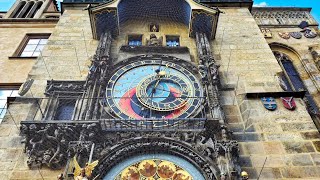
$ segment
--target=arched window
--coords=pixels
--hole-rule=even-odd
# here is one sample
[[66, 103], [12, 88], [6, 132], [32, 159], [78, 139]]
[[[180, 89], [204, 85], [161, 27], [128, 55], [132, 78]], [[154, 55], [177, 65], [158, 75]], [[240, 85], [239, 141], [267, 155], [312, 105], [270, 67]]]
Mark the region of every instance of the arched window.
[[36, 3], [32, 8], [27, 16], [27, 18], [33, 18], [38, 11], [41, 7], [43, 3], [44, 2], [40, 1]]
[[12, 18], [16, 18], [18, 16], [25, 5], [27, 3], [25, 1], [21, 1], [18, 5], [13, 12], [11, 16]]
[[27, 3], [24, 7], [21, 12], [18, 16], [18, 18], [25, 18], [30, 11], [34, 4], [34, 3], [35, 2], [31, 1]]
[[286, 55], [282, 53], [278, 52], [274, 52], [274, 54], [280, 64], [285, 72], [285, 74], [281, 77], [282, 79], [285, 83], [288, 88], [287, 91], [306, 91], [306, 94], [304, 99], [308, 107], [309, 114], [310, 113], [315, 114], [319, 113], [319, 110], [313, 98], [305, 86], [298, 72], [294, 66], [290, 58]]

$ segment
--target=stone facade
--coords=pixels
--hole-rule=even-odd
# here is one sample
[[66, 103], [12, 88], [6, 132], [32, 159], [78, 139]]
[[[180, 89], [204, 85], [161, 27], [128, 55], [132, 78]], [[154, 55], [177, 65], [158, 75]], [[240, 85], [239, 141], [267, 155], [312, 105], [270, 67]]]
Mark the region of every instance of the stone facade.
[[[314, 121], [319, 119], [312, 118], [308, 112], [306, 103], [300, 98], [295, 98], [296, 109], [291, 111], [283, 107], [281, 100], [277, 93], [282, 92], [277, 75], [284, 71], [272, 51], [283, 53], [290, 57], [307, 89], [319, 107], [320, 103], [319, 86], [317, 75], [320, 69], [315, 63], [310, 48], [319, 42], [319, 37], [311, 39], [304, 37], [300, 39], [284, 39], [279, 36], [278, 32], [296, 32], [301, 30], [296, 22], [292, 23], [286, 22], [287, 27], [279, 27], [272, 21], [271, 25], [265, 21], [257, 20], [259, 11], [267, 12], [269, 8], [253, 9], [252, 14], [249, 8], [232, 6], [227, 8], [221, 7], [220, 11], [225, 12], [219, 16], [215, 39], [210, 41], [212, 54], [216, 63], [220, 66], [219, 71], [220, 77], [219, 98], [229, 130], [234, 131], [230, 139], [237, 140], [240, 148], [239, 164], [242, 170], [248, 172], [250, 179], [305, 179], [320, 179], [320, 135]], [[52, 23], [38, 24], [12, 24], [0, 23], [0, 39], [3, 43], [0, 47], [0, 61], [1, 65], [0, 78], [1, 83], [23, 82], [27, 76], [35, 80], [27, 94], [10, 105], [9, 110], [0, 126], [0, 164], [2, 168], [0, 172], [0, 179], [55, 179], [65, 169], [53, 170], [46, 167], [35, 169], [29, 169], [27, 162], [28, 158], [24, 151], [24, 145], [19, 142], [25, 139], [20, 134], [20, 123], [27, 120], [41, 120], [30, 118], [30, 113], [36, 104], [27, 98], [46, 97], [47, 80], [72, 81], [86, 81], [90, 72], [89, 67], [95, 59], [96, 50], [99, 42], [93, 38], [92, 30], [89, 13], [84, 9], [87, 5], [76, 5], [65, 4], [63, 13], [56, 25]], [[181, 46], [188, 47], [189, 54], [178, 53], [170, 55], [187, 60], [196, 65], [201, 65], [196, 39], [189, 37], [188, 28], [185, 24], [164, 20], [158, 22], [161, 26], [161, 32], [154, 33], [158, 37], [168, 35], [179, 35]], [[115, 62], [129, 58], [132, 54], [121, 51], [121, 46], [126, 45], [130, 34], [143, 34], [142, 43], [145, 44], [151, 33], [148, 28], [148, 19], [144, 21], [134, 20], [121, 24], [119, 36], [113, 38], [111, 46], [111, 59]], [[52, 33], [47, 44], [42, 52], [42, 56], [32, 60], [21, 61], [10, 57], [25, 34], [33, 32], [42, 33]], [[268, 92], [275, 95], [278, 108], [274, 111], [270, 111], [264, 108], [258, 94]], [[316, 21], [303, 9], [304, 18], [311, 18], [310, 22], [312, 30], [317, 30]], [[265, 38], [260, 28], [269, 28], [272, 34], [272, 38]], [[258, 97], [249, 97], [250, 92]]]

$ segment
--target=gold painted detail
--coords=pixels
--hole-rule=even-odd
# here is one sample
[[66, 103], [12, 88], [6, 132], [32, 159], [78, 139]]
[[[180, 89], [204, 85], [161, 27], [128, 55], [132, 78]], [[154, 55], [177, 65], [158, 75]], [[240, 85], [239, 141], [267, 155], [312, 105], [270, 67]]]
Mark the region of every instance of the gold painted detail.
[[260, 29], [263, 34], [265, 38], [272, 38], [273, 36], [273, 35], [270, 29], [268, 28], [262, 28]]
[[162, 160], [156, 159], [150, 159], [146, 160], [143, 160], [127, 167], [120, 173], [119, 173], [115, 179], [116, 180], [193, 180], [194, 178], [186, 171], [179, 166], [169, 161]]
[[288, 32], [280, 32], [278, 33], [281, 38], [286, 39], [290, 39], [291, 36], [290, 35]]
[[78, 162], [77, 161], [76, 157], [75, 155], [73, 159], [74, 171], [74, 179], [77, 180], [81, 180], [86, 178], [90, 178], [92, 173], [94, 169], [98, 164], [99, 161], [97, 160], [93, 162], [89, 163], [86, 163], [86, 166], [82, 168], [80, 166]]

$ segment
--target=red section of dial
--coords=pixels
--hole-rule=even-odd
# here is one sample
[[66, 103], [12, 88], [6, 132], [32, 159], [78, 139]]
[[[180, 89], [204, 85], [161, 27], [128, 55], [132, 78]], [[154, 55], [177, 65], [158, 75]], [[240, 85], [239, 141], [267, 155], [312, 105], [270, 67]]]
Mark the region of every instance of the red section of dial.
[[[119, 104], [118, 103], [120, 109], [124, 111], [123, 112], [132, 118], [137, 119], [143, 119], [143, 117], [139, 116], [133, 109], [131, 105], [131, 100], [133, 96], [134, 96], [136, 92], [136, 88], [133, 88], [124, 94], [122, 98], [120, 99]], [[187, 104], [182, 107], [173, 111], [173, 112], [165, 116], [165, 118], [170, 119], [174, 118], [178, 116], [185, 111], [188, 107], [188, 105]], [[178, 97], [179, 94], [181, 94], [177, 89], [170, 87], [170, 92], [176, 97]]]

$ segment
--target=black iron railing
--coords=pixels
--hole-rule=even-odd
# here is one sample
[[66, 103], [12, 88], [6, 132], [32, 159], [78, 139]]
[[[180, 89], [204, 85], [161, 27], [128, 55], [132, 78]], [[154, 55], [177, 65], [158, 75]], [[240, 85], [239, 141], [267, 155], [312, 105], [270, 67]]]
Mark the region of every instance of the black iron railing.
[[110, 115], [110, 109], [105, 103], [105, 98], [82, 98], [82, 94], [78, 96], [68, 97], [64, 96], [45, 98], [17, 98], [16, 102], [20, 101], [26, 103], [30, 109], [25, 122], [46, 123], [56, 123], [61, 124], [68, 123], [90, 123], [95, 122], [100, 124], [103, 130], [114, 131], [125, 131], [129, 130], [148, 131], [158, 131], [165, 130], [169, 131], [182, 130], [203, 130], [205, 126], [206, 118], [205, 108], [200, 107], [194, 118], [172, 118], [172, 119], [163, 117], [161, 118], [129, 118], [125, 119], [116, 117], [113, 117], [112, 112]]

